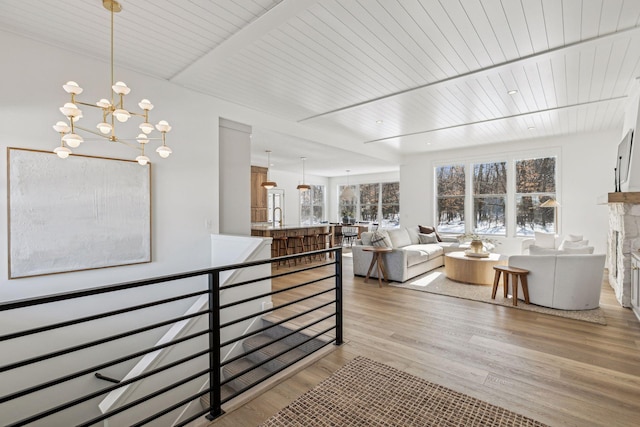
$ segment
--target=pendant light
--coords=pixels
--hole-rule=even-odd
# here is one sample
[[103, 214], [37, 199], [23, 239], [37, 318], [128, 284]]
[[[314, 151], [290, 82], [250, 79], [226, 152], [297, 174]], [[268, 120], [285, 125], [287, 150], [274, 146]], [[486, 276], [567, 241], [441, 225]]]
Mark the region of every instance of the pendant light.
[[266, 152], [268, 157], [267, 168], [267, 180], [263, 182], [262, 182], [261, 186], [266, 189], [268, 190], [273, 188], [277, 186], [277, 183], [269, 180], [270, 172], [270, 168], [271, 164], [270, 159], [270, 155], [271, 151], [270, 150], [266, 150]]
[[304, 183], [305, 181], [305, 163], [306, 157], [301, 157], [302, 163], [302, 183], [297, 186], [297, 189], [301, 191], [306, 191], [310, 189], [312, 187], [309, 185]]
[[350, 187], [349, 180], [349, 174], [350, 170], [346, 170], [347, 174], [347, 185], [343, 190], [340, 196], [341, 200], [348, 201], [352, 201], [352, 200], [355, 196], [353, 189]]

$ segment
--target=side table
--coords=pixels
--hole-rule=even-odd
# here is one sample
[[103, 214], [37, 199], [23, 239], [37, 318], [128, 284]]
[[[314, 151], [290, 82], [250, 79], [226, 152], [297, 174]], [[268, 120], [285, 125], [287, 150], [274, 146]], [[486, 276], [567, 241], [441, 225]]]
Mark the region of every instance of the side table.
[[388, 281], [384, 265], [383, 255], [392, 251], [392, 248], [385, 247], [369, 246], [363, 247], [362, 251], [372, 252], [372, 258], [371, 263], [365, 278], [365, 283], [367, 283], [371, 272], [377, 263], [377, 275], [380, 288], [382, 285], [382, 277], [387, 283]]
[[503, 265], [498, 265], [493, 267], [495, 274], [491, 298], [495, 299], [499, 283], [501, 273], [504, 273], [503, 281], [504, 293], [504, 297], [506, 298], [508, 294], [509, 282], [509, 276], [512, 276], [512, 291], [513, 305], [517, 307], [518, 291], [518, 278], [520, 280], [526, 304], [529, 304], [528, 282], [527, 277], [529, 270]]

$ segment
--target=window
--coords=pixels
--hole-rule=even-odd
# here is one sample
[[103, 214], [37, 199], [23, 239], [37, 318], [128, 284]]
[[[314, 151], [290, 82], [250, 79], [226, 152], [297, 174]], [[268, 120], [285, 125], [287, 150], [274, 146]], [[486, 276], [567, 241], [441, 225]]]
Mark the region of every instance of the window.
[[381, 206], [382, 212], [382, 226], [387, 227], [398, 226], [400, 218], [399, 215], [400, 210], [399, 197], [400, 191], [399, 182], [394, 182], [390, 183], [382, 183], [382, 202]]
[[379, 191], [381, 185], [377, 184], [359, 184], [360, 206], [360, 214], [359, 221], [376, 221], [378, 217]]
[[555, 208], [540, 207], [541, 204], [550, 199], [556, 199], [556, 157], [551, 157], [517, 160], [516, 164], [516, 235], [521, 236], [533, 235], [535, 231], [556, 232], [557, 228], [555, 221]]
[[382, 227], [394, 227], [399, 225], [399, 191], [400, 187], [399, 182], [392, 182], [390, 183], [371, 183], [355, 185], [350, 186], [354, 197], [343, 197], [346, 186], [342, 185], [338, 187], [339, 201], [339, 219], [343, 222], [353, 222], [358, 221], [379, 222]]
[[475, 164], [473, 168], [473, 229], [475, 233], [484, 234], [495, 234], [506, 235], [506, 225], [505, 212], [507, 189], [507, 171], [506, 162], [497, 162], [493, 163], [487, 163]]
[[[340, 197], [339, 208], [339, 220], [345, 223], [355, 222], [356, 210], [357, 205], [356, 190], [356, 186], [352, 185], [348, 186], [349, 190], [345, 194], [346, 185], [342, 186], [339, 186], [339, 193]], [[346, 195], [350, 192], [349, 196]]]
[[309, 190], [300, 192], [300, 203], [301, 207], [300, 220], [301, 224], [306, 225], [311, 225], [318, 224], [324, 220], [324, 186], [320, 185], [312, 185]]
[[446, 233], [465, 233], [465, 217], [464, 213], [465, 197], [465, 169], [464, 164], [436, 167], [437, 215], [437, 230]]
[[537, 155], [507, 154], [502, 161], [464, 162], [438, 165], [434, 168], [436, 225], [438, 232], [459, 234], [469, 231], [480, 234], [511, 236], [531, 236], [536, 231], [557, 232], [557, 206], [541, 207], [547, 201], [555, 201], [557, 197], [557, 181], [558, 153], [550, 150], [553, 154]]

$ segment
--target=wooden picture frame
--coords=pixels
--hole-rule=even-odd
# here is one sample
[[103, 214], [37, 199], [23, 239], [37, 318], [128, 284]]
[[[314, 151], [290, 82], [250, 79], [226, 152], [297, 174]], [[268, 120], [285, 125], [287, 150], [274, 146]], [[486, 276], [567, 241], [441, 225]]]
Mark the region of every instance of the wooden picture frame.
[[151, 258], [151, 170], [149, 164], [142, 166], [134, 161], [79, 155], [74, 155], [62, 160], [51, 152], [7, 147], [9, 279], [150, 262]]

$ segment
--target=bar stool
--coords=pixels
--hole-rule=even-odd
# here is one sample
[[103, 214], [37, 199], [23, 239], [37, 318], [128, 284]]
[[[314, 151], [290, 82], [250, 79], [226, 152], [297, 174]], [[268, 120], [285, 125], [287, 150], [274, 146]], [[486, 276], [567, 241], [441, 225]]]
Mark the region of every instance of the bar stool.
[[[313, 230], [308, 230], [308, 234], [305, 235], [306, 245], [306, 250], [308, 251], [312, 251], [317, 250], [318, 246], [318, 241], [319, 235], [317, 231]], [[311, 255], [308, 256], [309, 262], [313, 261], [312, 260]]]
[[[320, 250], [331, 248], [331, 234], [329, 231], [325, 231], [318, 234], [318, 238], [317, 242], [318, 246], [317, 249]], [[320, 254], [320, 258], [321, 260], [323, 256], [326, 260], [326, 255]]]
[[495, 299], [501, 273], [504, 273], [503, 283], [504, 291], [504, 297], [507, 299], [509, 283], [509, 276], [512, 276], [512, 286], [513, 292], [512, 296], [513, 300], [513, 305], [517, 307], [518, 291], [518, 278], [520, 281], [525, 299], [525, 303], [529, 304], [528, 282], [527, 277], [529, 270], [503, 265], [498, 265], [493, 267], [495, 271], [494, 281], [492, 291], [492, 299]]
[[[288, 239], [291, 240], [291, 244], [289, 246], [292, 255], [301, 253], [305, 252], [304, 242], [305, 236], [303, 235], [297, 235], [293, 236], [289, 236]], [[297, 265], [299, 259], [303, 262], [301, 258], [296, 258], [294, 263]]]
[[[288, 238], [283, 235], [277, 235], [272, 237], [271, 254], [272, 258], [288, 255]], [[277, 269], [282, 261], [280, 261], [276, 265]], [[290, 266], [290, 261], [288, 261], [288, 262]]]

